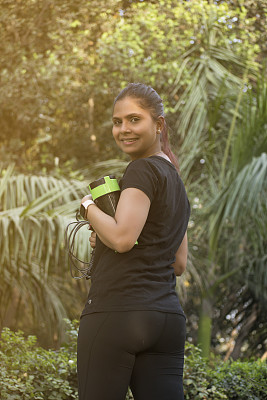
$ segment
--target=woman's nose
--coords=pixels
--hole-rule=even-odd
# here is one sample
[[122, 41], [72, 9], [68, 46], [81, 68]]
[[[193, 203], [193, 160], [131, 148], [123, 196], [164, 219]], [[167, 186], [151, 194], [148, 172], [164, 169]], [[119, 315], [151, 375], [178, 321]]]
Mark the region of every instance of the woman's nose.
[[126, 133], [131, 131], [129, 125], [128, 121], [123, 121], [121, 125], [121, 128], [122, 132], [126, 132]]

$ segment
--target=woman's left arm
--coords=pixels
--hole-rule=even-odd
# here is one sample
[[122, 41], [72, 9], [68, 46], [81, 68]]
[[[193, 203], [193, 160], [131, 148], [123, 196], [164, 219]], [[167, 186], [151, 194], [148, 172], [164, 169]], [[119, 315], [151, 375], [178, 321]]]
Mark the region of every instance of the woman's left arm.
[[175, 257], [175, 261], [172, 265], [174, 269], [176, 277], [177, 276], [181, 276], [185, 270], [186, 268], [187, 263], [188, 247], [187, 232], [186, 232], [182, 241], [176, 253]]
[[114, 218], [101, 211], [97, 206], [93, 204], [88, 207], [86, 216], [98, 236], [103, 243], [110, 248], [120, 253], [126, 252], [132, 249], [138, 238], [143, 228], [147, 218], [150, 206], [150, 200], [144, 192], [135, 188], [127, 188], [121, 192], [121, 193]]

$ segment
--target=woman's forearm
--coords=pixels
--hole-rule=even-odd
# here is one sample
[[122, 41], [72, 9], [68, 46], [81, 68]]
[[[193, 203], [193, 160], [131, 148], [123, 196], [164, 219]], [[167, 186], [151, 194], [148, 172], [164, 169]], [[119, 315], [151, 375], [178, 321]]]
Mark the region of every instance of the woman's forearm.
[[146, 194], [139, 189], [131, 188], [127, 188], [121, 193], [114, 218], [104, 213], [94, 204], [90, 205], [87, 209], [87, 218], [102, 242], [107, 246], [120, 253], [126, 252], [131, 250], [136, 242], [143, 228], [147, 218], [150, 206], [150, 201]]
[[185, 270], [186, 269], [187, 259], [188, 249], [187, 236], [187, 232], [186, 232], [182, 241], [176, 253], [176, 259], [173, 265], [173, 266], [176, 276], [181, 276]]
[[119, 235], [117, 223], [115, 219], [101, 211], [96, 205], [91, 205], [87, 210], [87, 218], [92, 226], [94, 230], [100, 239], [105, 245], [114, 250], [119, 251], [118, 247]]

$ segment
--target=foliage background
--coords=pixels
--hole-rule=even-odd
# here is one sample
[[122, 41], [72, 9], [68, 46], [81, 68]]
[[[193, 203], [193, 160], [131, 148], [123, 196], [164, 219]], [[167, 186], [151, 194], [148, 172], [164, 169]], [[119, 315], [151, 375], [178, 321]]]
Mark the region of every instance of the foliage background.
[[[77, 320], [72, 323], [66, 320], [68, 339], [57, 351], [53, 350], [46, 350], [37, 346], [35, 336], [24, 337], [22, 332], [13, 332], [6, 328], [1, 332], [0, 355], [1, 399], [25, 400], [30, 398], [43, 400], [65, 399], [69, 400], [77, 398], [76, 352], [77, 332]], [[241, 361], [223, 363], [214, 359], [212, 367], [201, 357], [199, 349], [192, 345], [186, 344], [186, 351], [184, 376], [185, 390], [185, 399], [199, 399], [213, 400], [224, 399], [255, 400], [260, 399], [267, 400], [266, 380], [267, 376], [267, 368], [266, 363], [260, 361], [254, 362], [239, 362]], [[133, 399], [130, 389], [125, 400]]]
[[[40, 343], [47, 347], [60, 345], [64, 339], [63, 317], [78, 318], [89, 287], [88, 281], [75, 281], [70, 278], [64, 242], [64, 231], [68, 223], [74, 220], [80, 198], [86, 193], [88, 181], [113, 171], [119, 178], [128, 161], [115, 147], [111, 135], [111, 115], [114, 96], [128, 81], [141, 81], [152, 85], [163, 97], [173, 150], [179, 155], [182, 176], [191, 202], [192, 212], [188, 233], [190, 255], [187, 273], [178, 281], [178, 288], [188, 320], [188, 341], [199, 344], [204, 355], [209, 355], [210, 349], [226, 358], [265, 357], [267, 332], [266, 319], [266, 247], [267, 117], [266, 44], [267, 0], [224, 1], [168, 0], [151, 1], [125, 0], [81, 0], [77, 3], [61, 0], [54, 2], [47, 0], [3, 0], [0, 5], [0, 80], [0, 163], [1, 169], [0, 192], [0, 271], [1, 327], [20, 328], [27, 334], [36, 334]], [[81, 234], [78, 251], [84, 258], [89, 252], [87, 230]]]

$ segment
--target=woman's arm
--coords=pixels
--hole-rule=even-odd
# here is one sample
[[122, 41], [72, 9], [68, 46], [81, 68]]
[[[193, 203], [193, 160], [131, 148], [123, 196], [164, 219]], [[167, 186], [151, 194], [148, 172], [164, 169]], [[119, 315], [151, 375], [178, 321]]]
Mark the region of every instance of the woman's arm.
[[150, 206], [150, 200], [146, 194], [140, 190], [135, 188], [127, 188], [121, 192], [121, 193], [114, 218], [104, 213], [95, 205], [90, 205], [87, 210], [87, 217], [101, 241], [107, 246], [120, 253], [126, 252], [132, 249], [138, 238], [143, 228], [147, 218]]
[[186, 232], [182, 241], [176, 253], [176, 259], [174, 263], [172, 265], [174, 269], [176, 277], [177, 276], [181, 276], [184, 271], [185, 271], [187, 262], [188, 247], [187, 238], [187, 232]]

